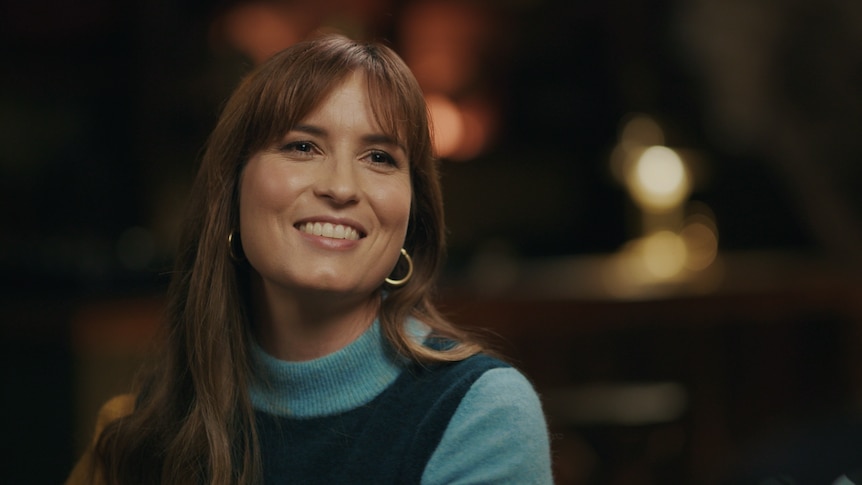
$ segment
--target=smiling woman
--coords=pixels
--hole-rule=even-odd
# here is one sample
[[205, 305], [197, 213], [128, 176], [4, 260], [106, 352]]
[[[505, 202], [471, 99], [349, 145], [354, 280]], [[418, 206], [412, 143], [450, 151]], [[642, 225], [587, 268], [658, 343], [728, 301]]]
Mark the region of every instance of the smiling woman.
[[240, 185], [240, 225], [246, 257], [254, 270], [251, 279], [253, 293], [265, 296], [256, 307], [254, 318], [261, 345], [270, 354], [285, 360], [308, 360], [325, 355], [343, 347], [366, 329], [379, 307], [380, 297], [370, 298], [395, 266], [406, 236], [411, 206], [410, 166], [406, 152], [375, 121], [363, 76], [355, 72], [337, 86], [281, 140], [251, 156], [244, 169]]
[[135, 394], [110, 401], [102, 411], [93, 446], [73, 470], [68, 483], [183, 483], [241, 484], [264, 483], [551, 483], [549, 441], [540, 402], [528, 380], [514, 368], [484, 353], [480, 344], [442, 318], [430, 299], [444, 249], [442, 201], [422, 91], [403, 62], [387, 47], [330, 36], [299, 44], [280, 53], [249, 76], [233, 94], [211, 136], [195, 184], [169, 296], [164, 355], [146, 375]]

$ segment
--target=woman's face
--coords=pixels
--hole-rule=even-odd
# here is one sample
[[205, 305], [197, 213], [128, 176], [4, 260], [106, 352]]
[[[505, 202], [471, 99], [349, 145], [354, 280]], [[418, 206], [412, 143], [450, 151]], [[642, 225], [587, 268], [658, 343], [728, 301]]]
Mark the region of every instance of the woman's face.
[[389, 274], [398, 260], [408, 227], [411, 199], [409, 155], [404, 147], [383, 131], [375, 121], [368, 98], [364, 78], [354, 72], [277, 143], [253, 155], [244, 169], [240, 184], [240, 230], [243, 249], [250, 264], [261, 277], [265, 289], [288, 293], [315, 290], [362, 297], [371, 295]]

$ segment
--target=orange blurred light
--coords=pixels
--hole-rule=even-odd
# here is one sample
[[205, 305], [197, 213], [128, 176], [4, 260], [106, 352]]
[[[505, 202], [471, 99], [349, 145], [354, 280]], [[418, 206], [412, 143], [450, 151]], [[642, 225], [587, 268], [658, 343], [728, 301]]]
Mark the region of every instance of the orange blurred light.
[[221, 26], [227, 42], [234, 48], [246, 55], [256, 64], [260, 64], [273, 55], [301, 40], [318, 27], [319, 21], [313, 7], [308, 7], [305, 3], [291, 4], [262, 1], [251, 1], [237, 4], [224, 14]]
[[414, 74], [427, 97], [435, 128], [435, 146], [439, 157], [450, 160], [463, 161], [475, 158], [487, 148], [498, 129], [500, 115], [493, 89], [488, 83], [496, 83], [493, 74], [493, 62], [506, 43], [499, 40], [504, 36], [499, 10], [489, 4], [456, 0], [415, 0], [407, 3], [399, 22], [399, 51]]
[[465, 2], [443, 1], [419, 1], [411, 3], [404, 13], [401, 22], [402, 40], [401, 45], [404, 57], [422, 86], [428, 91], [453, 94], [462, 89], [477, 76], [482, 52], [489, 37], [490, 21], [491, 16], [477, 5]]
[[445, 96], [437, 95], [427, 95], [426, 100], [431, 120], [434, 149], [437, 157], [446, 158], [456, 153], [460, 146], [464, 137], [465, 127], [464, 118], [456, 105]]

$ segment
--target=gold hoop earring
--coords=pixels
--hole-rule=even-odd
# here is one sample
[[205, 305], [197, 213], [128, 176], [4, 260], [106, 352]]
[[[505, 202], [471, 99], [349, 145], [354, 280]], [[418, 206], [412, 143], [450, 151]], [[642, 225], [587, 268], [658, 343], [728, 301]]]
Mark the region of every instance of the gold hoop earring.
[[[227, 242], [229, 251], [229, 255], [231, 259], [235, 262], [241, 262], [245, 260], [244, 254], [242, 252], [241, 245], [238, 249], [236, 246], [241, 244], [241, 241], [239, 239], [239, 235], [237, 231], [231, 231], [228, 235]], [[238, 234], [236, 238], [234, 238], [234, 233]]]
[[401, 248], [401, 255], [404, 257], [408, 264], [408, 270], [406, 275], [402, 278], [398, 280], [394, 280], [390, 278], [385, 278], [385, 282], [392, 286], [398, 287], [402, 286], [408, 282], [412, 276], [414, 269], [413, 263], [412, 259], [406, 250], [407, 249]]

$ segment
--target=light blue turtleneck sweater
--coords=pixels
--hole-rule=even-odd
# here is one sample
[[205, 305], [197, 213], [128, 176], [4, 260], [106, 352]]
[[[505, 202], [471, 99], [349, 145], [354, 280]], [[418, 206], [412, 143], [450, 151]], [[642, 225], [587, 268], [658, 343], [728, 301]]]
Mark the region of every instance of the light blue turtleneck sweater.
[[[538, 396], [526, 378], [513, 367], [489, 369], [475, 381], [458, 406], [422, 475], [422, 484], [552, 484], [548, 432]], [[251, 397], [255, 409], [272, 415], [301, 420], [334, 415], [355, 409], [368, 403], [392, 385], [408, 364], [405, 360], [395, 356], [382, 335], [377, 321], [355, 341], [337, 352], [311, 361], [293, 362], [281, 361], [267, 354], [257, 345], [253, 350], [258, 378], [251, 388]], [[428, 328], [414, 320], [408, 324], [411, 335], [420, 340], [428, 333]]]

